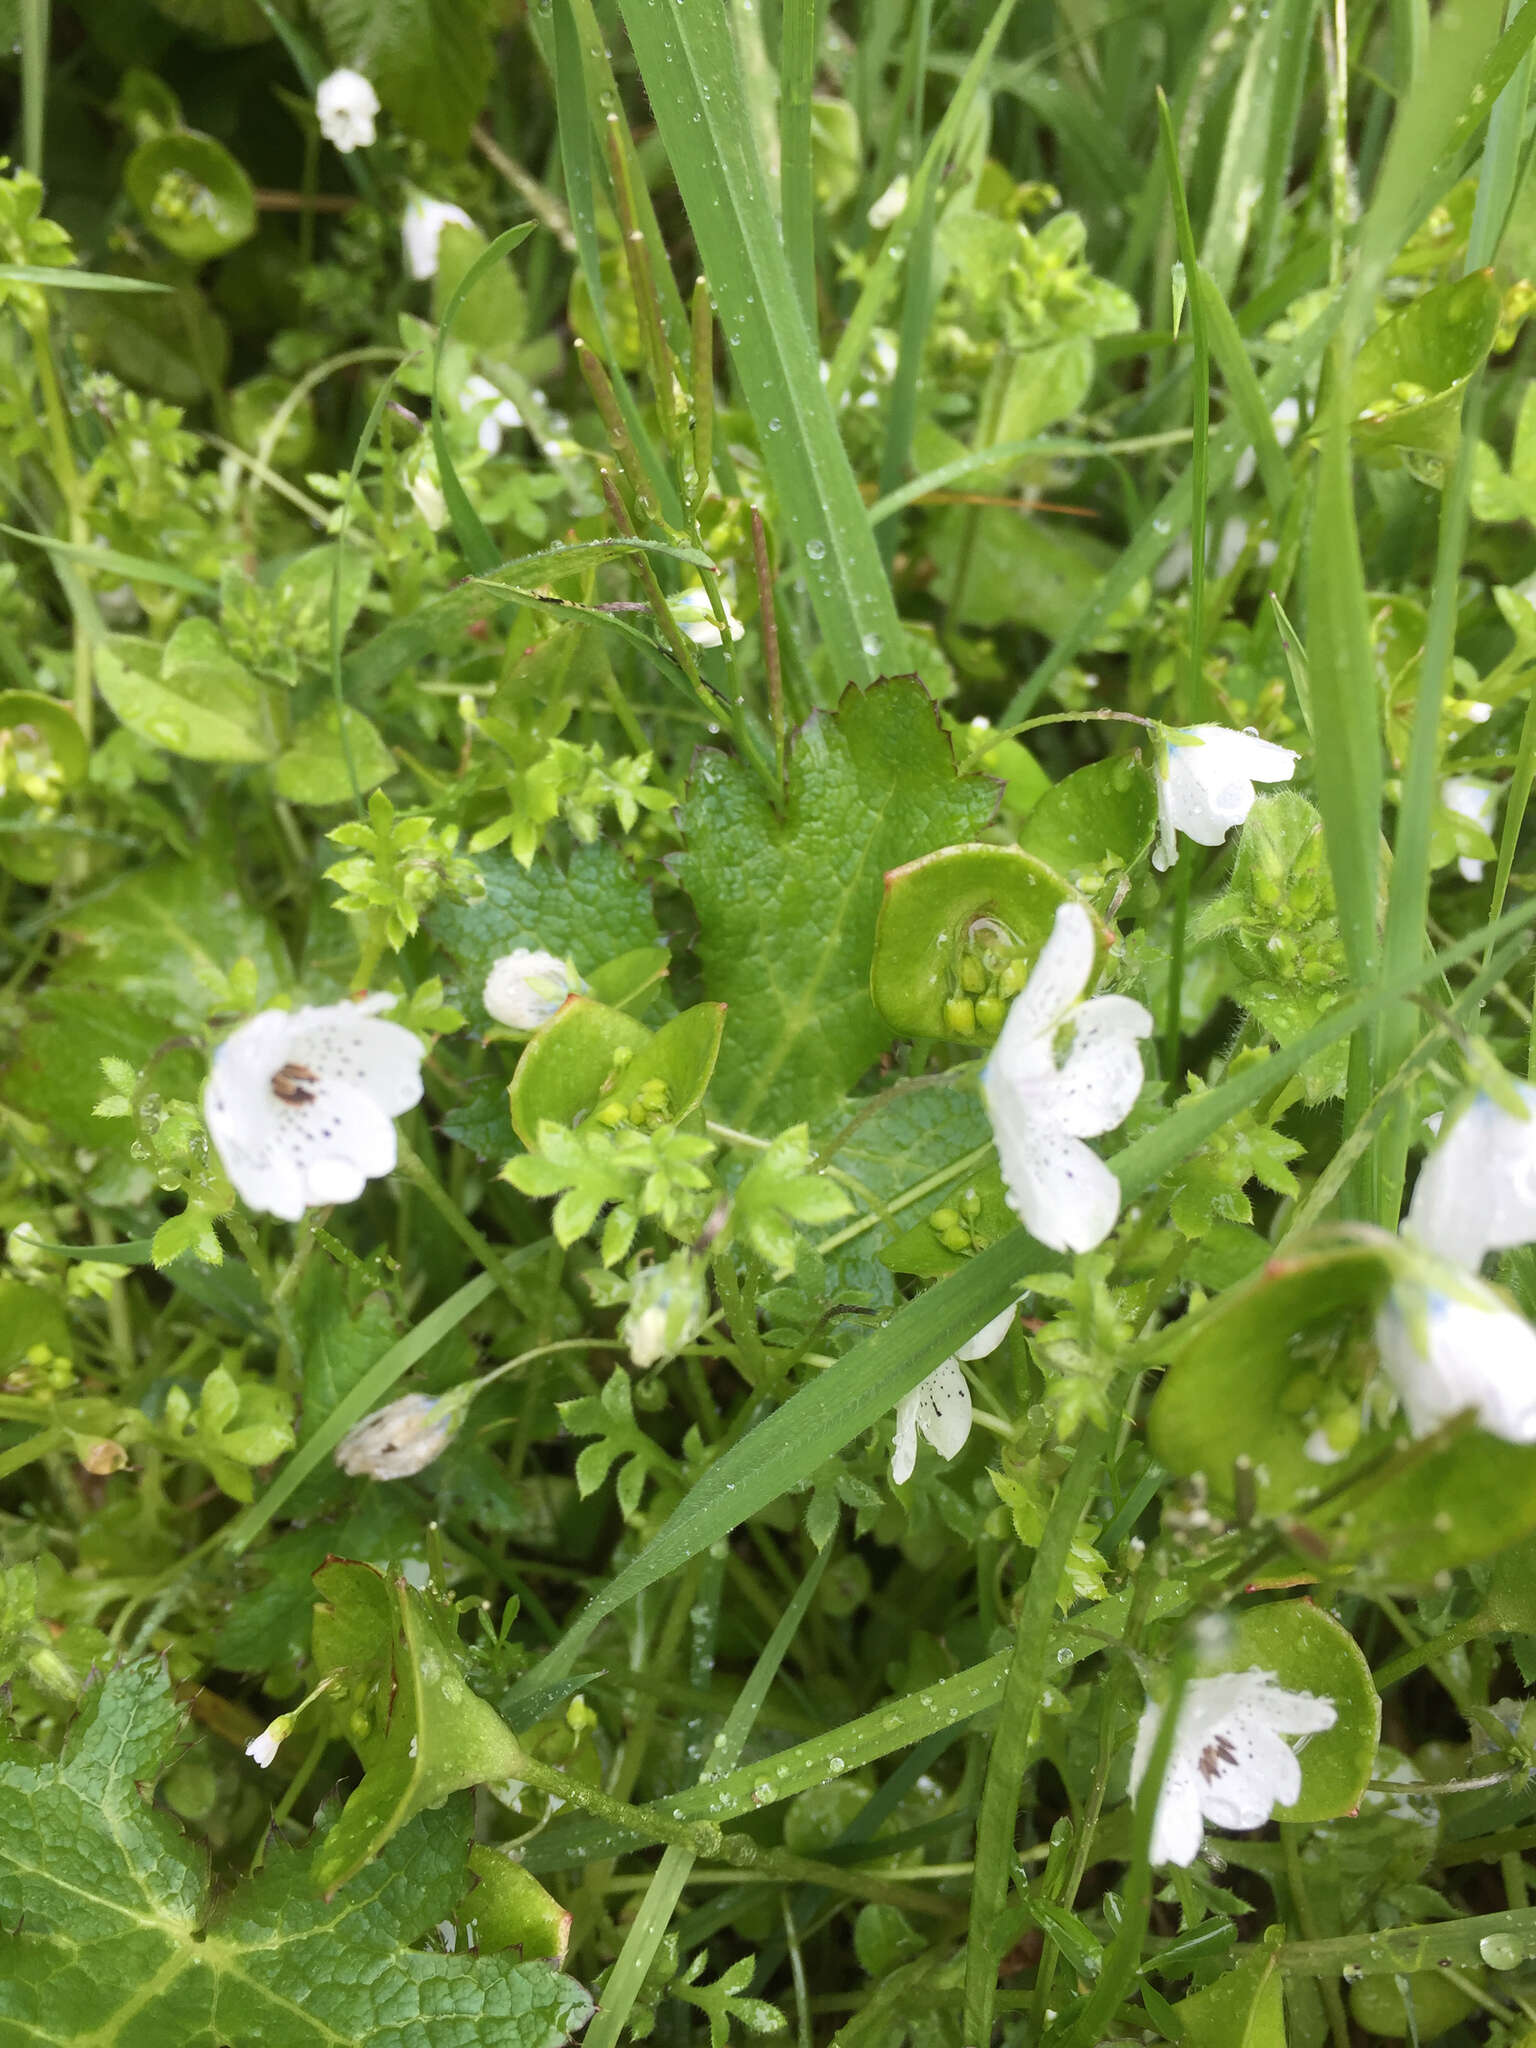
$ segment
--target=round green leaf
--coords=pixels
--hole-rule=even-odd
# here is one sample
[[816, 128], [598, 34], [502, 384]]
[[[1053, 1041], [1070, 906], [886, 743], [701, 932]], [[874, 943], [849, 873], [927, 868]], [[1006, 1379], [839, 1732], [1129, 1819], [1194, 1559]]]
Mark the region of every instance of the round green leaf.
[[526, 1146], [533, 1144], [541, 1119], [567, 1125], [595, 1104], [625, 1054], [636, 1056], [652, 1035], [629, 1015], [583, 996], [571, 996], [553, 1018], [534, 1033], [523, 1050], [508, 1091], [513, 1127]]
[[255, 194], [250, 179], [229, 152], [211, 138], [190, 130], [155, 136], [133, 150], [124, 172], [124, 185], [147, 226], [173, 254], [196, 263], [218, 256], [248, 239], [256, 230]]
[[468, 1860], [476, 1885], [465, 1901], [459, 1917], [474, 1924], [474, 1945], [481, 1955], [517, 1947], [526, 1959], [547, 1957], [563, 1963], [569, 1939], [572, 1916], [539, 1882], [533, 1874], [498, 1847], [477, 1843], [470, 1846]]
[[96, 676], [101, 693], [123, 724], [157, 745], [191, 760], [252, 763], [270, 759], [274, 749], [267, 735], [260, 686], [224, 652], [215, 628], [206, 619], [185, 620], [163, 649], [146, 640], [124, 635], [108, 635], [96, 649]]
[[1330, 1698], [1338, 1716], [1333, 1727], [1308, 1737], [1297, 1749], [1303, 1788], [1295, 1804], [1277, 1809], [1280, 1818], [1320, 1823], [1357, 1808], [1372, 1774], [1379, 1739], [1381, 1707], [1365, 1657], [1346, 1629], [1310, 1600], [1298, 1599], [1257, 1606], [1222, 1618], [1229, 1631], [1211, 1668], [1227, 1671], [1262, 1670], [1273, 1673], [1284, 1689]]
[[274, 771], [275, 786], [283, 799], [300, 805], [322, 807], [350, 802], [355, 792], [365, 793], [386, 780], [397, 764], [372, 721], [352, 707], [345, 707], [345, 726], [335, 703], [329, 703], [301, 723], [294, 731], [290, 748], [279, 758]]
[[1368, 450], [1414, 449], [1448, 459], [1455, 451], [1459, 436], [1462, 398], [1467, 382], [1489, 353], [1499, 321], [1502, 296], [1492, 271], [1484, 270], [1427, 292], [1369, 336], [1356, 359], [1350, 390], [1354, 438]]
[[1157, 823], [1157, 804], [1153, 776], [1137, 754], [1123, 752], [1095, 762], [1065, 777], [1045, 794], [1031, 812], [1021, 834], [1021, 845], [1072, 883], [1092, 893], [1108, 878], [1131, 866], [1148, 851]]
[[71, 710], [57, 699], [31, 690], [0, 691], [0, 730], [12, 733], [14, 746], [46, 747], [51, 766], [64, 787], [75, 786], [86, 777], [90, 749]]
[[1012, 981], [1019, 983], [1050, 934], [1058, 906], [1077, 895], [1065, 880], [1034, 855], [1015, 848], [965, 844], [946, 848], [888, 872], [877, 922], [870, 995], [887, 1024], [904, 1035], [990, 1044], [1001, 1028]]

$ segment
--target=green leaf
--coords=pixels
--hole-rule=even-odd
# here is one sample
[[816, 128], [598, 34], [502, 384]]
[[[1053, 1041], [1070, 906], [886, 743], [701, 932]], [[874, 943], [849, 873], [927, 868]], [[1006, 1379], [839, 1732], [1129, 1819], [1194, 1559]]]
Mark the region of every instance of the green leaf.
[[134, 636], [108, 635], [96, 648], [96, 674], [101, 693], [121, 721], [140, 736], [186, 759], [227, 763], [253, 763], [269, 760], [276, 751], [265, 716], [261, 686], [225, 652], [214, 625], [204, 618], [185, 619], [162, 649]]
[[694, 233], [716, 311], [758, 439], [785, 533], [796, 547], [832, 675], [865, 684], [901, 661], [905, 638], [797, 296], [748, 116], [730, 14], [718, 6], [677, 5], [677, 0], [624, 0], [621, 9], [652, 110]]
[[162, 1663], [119, 1666], [88, 1692], [57, 1762], [17, 1744], [0, 1753], [0, 1912], [10, 1933], [0, 1984], [0, 2031], [7, 2040], [76, 2048], [87, 2039], [114, 2048], [159, 2040], [184, 2048], [336, 2048], [396, 2048], [404, 2014], [420, 2048], [557, 2048], [591, 2013], [586, 1993], [543, 1963], [412, 1951], [411, 1946], [450, 1913], [464, 1883], [469, 1803], [421, 1818], [395, 1838], [368, 1885], [327, 1904], [315, 1889], [315, 1850], [271, 1849], [263, 1872], [211, 1907], [206, 1858], [144, 1794], [168, 1764], [183, 1716]]
[[173, 255], [197, 264], [225, 253], [251, 237], [256, 227], [255, 191], [243, 168], [220, 143], [200, 133], [181, 131], [158, 135], [137, 146], [123, 171], [124, 185], [147, 226]]
[[190, 283], [150, 295], [108, 299], [94, 292], [84, 295], [75, 321], [88, 336], [101, 364], [136, 389], [147, 390], [182, 406], [200, 403], [222, 384], [232, 350], [228, 329], [203, 292]]
[[1369, 335], [1355, 360], [1350, 387], [1353, 439], [1368, 451], [1411, 449], [1449, 460], [1457, 448], [1463, 397], [1470, 379], [1489, 353], [1499, 321], [1502, 295], [1491, 271], [1482, 271], [1429, 291]]
[[1180, 2038], [1187, 2048], [1286, 2048], [1282, 1979], [1272, 1956], [1259, 1956], [1230, 1970], [1206, 1988], [1180, 2001], [1173, 2009], [1182, 2031]]
[[280, 797], [299, 805], [321, 807], [350, 803], [355, 793], [363, 795], [386, 780], [398, 765], [374, 723], [351, 705], [344, 707], [344, 722], [335, 703], [328, 703], [295, 727], [289, 748], [276, 760], [273, 783]]
[[569, 958], [589, 978], [607, 963], [640, 948], [655, 948], [658, 961], [664, 961], [649, 892], [611, 843], [575, 847], [564, 869], [550, 856], [540, 854], [526, 871], [510, 854], [492, 854], [480, 860], [486, 893], [472, 904], [438, 903], [426, 919], [428, 931], [452, 961], [443, 978], [453, 1001], [482, 1033], [492, 1025], [481, 999], [485, 980], [496, 960], [521, 947]]
[[942, 846], [973, 838], [995, 810], [996, 784], [957, 777], [951, 747], [920, 684], [899, 679], [845, 697], [835, 714], [815, 713], [792, 749], [783, 816], [776, 814], [749, 768], [712, 751], [699, 755], [682, 814], [685, 850], [679, 871], [697, 910], [707, 991], [730, 1004], [716, 1086], [723, 1114], [748, 1128], [819, 1119], [880, 1055], [891, 1039], [869, 996], [869, 976], [885, 871]]
[[[509, 260], [492, 265], [468, 291], [452, 318], [452, 337], [477, 351], [512, 355], [523, 338], [526, 315], [524, 295]], [[434, 317], [440, 326], [447, 326], [446, 311], [469, 271], [487, 249], [487, 239], [480, 231], [450, 220], [443, 225], [439, 241], [438, 266], [433, 281]]]
[[580, 995], [568, 998], [560, 1011], [533, 1034], [522, 1053], [508, 1093], [513, 1127], [526, 1145], [533, 1146], [540, 1120], [567, 1126], [596, 1103], [626, 1057], [632, 1062], [651, 1037], [644, 1026], [630, 1016]]
[[347, 1882], [419, 1812], [440, 1806], [451, 1793], [478, 1783], [515, 1777], [522, 1752], [510, 1729], [463, 1681], [454, 1607], [415, 1590], [403, 1577], [387, 1582], [371, 1565], [337, 1560], [315, 1573], [314, 1659], [320, 1673], [343, 1672], [343, 1725], [365, 1765], [365, 1776], [320, 1846], [314, 1864], [315, 1881], [329, 1894]]
[[755, 1160], [737, 1190], [732, 1209], [733, 1222], [755, 1251], [781, 1275], [792, 1270], [798, 1252], [795, 1227], [832, 1222], [849, 1212], [853, 1205], [843, 1189], [814, 1168], [807, 1127], [802, 1124], [783, 1132]]
[[490, 11], [481, 0], [313, 0], [313, 8], [334, 65], [358, 69], [371, 80], [385, 109], [409, 132], [446, 158], [457, 159], [466, 150], [472, 125], [483, 105], [493, 68]]
[[1093, 894], [1112, 884], [1115, 877], [1140, 859], [1150, 847], [1157, 820], [1156, 792], [1152, 774], [1135, 754], [1115, 754], [1077, 770], [1049, 789], [1030, 813], [1020, 835], [1020, 845], [1086, 893]]
[[243, 959], [254, 967], [254, 979], [243, 993], [242, 1007], [262, 1008], [291, 984], [291, 968], [276, 926], [245, 903], [236, 874], [209, 854], [198, 862], [160, 861], [127, 873], [72, 906], [60, 919], [60, 933], [69, 946], [50, 983], [58, 992], [100, 989], [179, 1030], [201, 1030], [214, 1012], [233, 1006], [229, 971]]

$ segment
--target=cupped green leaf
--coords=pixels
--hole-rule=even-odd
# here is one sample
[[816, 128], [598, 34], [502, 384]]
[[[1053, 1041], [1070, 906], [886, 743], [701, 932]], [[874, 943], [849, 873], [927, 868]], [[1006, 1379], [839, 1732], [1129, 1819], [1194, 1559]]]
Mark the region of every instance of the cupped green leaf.
[[1077, 897], [1067, 882], [1037, 857], [1018, 848], [964, 845], [945, 848], [888, 872], [876, 928], [870, 990], [876, 1008], [893, 1030], [905, 1036], [955, 1039], [969, 1043], [991, 1043], [1001, 1029], [1010, 997], [1018, 991], [1050, 934], [1059, 905]]
[[193, 618], [182, 623], [162, 650], [147, 640], [124, 635], [108, 635], [96, 649], [96, 675], [101, 693], [123, 724], [156, 745], [190, 760], [250, 764], [271, 759], [276, 750], [266, 718], [261, 686], [225, 652], [211, 621]]
[[533, 1145], [540, 1121], [568, 1125], [595, 1105], [623, 1062], [636, 1057], [652, 1038], [646, 1027], [627, 1014], [584, 996], [570, 996], [557, 1014], [535, 1032], [523, 1050], [508, 1091], [513, 1128], [526, 1145]]
[[223, 254], [250, 238], [256, 227], [255, 191], [243, 168], [225, 148], [211, 137], [187, 130], [161, 134], [139, 144], [124, 169], [124, 185], [145, 223], [170, 252], [190, 262], [201, 262]]
[[1469, 380], [1488, 355], [1499, 322], [1502, 294], [1492, 271], [1481, 271], [1431, 290], [1381, 325], [1364, 343], [1355, 361], [1350, 387], [1353, 439], [1367, 451], [1415, 450], [1447, 460], [1454, 454], [1459, 436], [1462, 398]]
[[345, 1731], [364, 1762], [365, 1776], [320, 1846], [315, 1863], [315, 1880], [329, 1894], [374, 1858], [411, 1818], [470, 1785], [515, 1776], [522, 1752], [512, 1732], [463, 1680], [452, 1608], [414, 1590], [403, 1577], [389, 1583], [368, 1564], [336, 1560], [315, 1573], [314, 1657], [321, 1675], [340, 1673]]
[[598, 1000], [615, 1008], [628, 1009], [645, 1008], [644, 999], [667, 977], [670, 967], [668, 955], [655, 945], [642, 945], [625, 952], [594, 970], [590, 977], [591, 990]]
[[90, 748], [73, 713], [58, 699], [29, 690], [0, 691], [0, 733], [10, 734], [13, 747], [41, 744], [47, 750], [50, 770], [62, 787], [72, 787], [85, 779]]

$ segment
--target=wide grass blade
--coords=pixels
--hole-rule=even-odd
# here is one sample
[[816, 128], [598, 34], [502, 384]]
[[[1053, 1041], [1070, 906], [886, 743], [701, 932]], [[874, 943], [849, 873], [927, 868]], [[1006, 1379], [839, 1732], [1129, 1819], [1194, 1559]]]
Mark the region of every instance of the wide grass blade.
[[624, 0], [622, 12], [695, 238], [745, 399], [754, 421], [784, 530], [796, 547], [834, 679], [866, 683], [901, 662], [902, 634], [890, 588], [840, 436], [771, 207], [752, 138], [728, 18], [716, 6], [678, 6], [675, 0]]

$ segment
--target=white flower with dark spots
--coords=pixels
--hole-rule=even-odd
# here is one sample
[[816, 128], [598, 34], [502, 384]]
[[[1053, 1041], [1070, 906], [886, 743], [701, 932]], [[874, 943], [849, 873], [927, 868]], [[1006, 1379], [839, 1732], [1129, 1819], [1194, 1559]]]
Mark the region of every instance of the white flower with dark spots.
[[374, 144], [380, 103], [375, 89], [365, 76], [353, 69], [344, 68], [334, 71], [321, 81], [316, 93], [316, 114], [322, 134], [341, 153], [347, 154]]
[[543, 949], [518, 948], [495, 961], [484, 984], [483, 1001], [490, 1016], [509, 1029], [532, 1032], [555, 1016], [570, 995], [587, 993], [588, 985], [571, 963]]
[[401, 218], [402, 247], [408, 272], [413, 281], [421, 282], [435, 277], [438, 268], [441, 234], [450, 223], [473, 231], [475, 224], [467, 212], [456, 204], [439, 200], [414, 190], [410, 194]]
[[1205, 846], [1219, 846], [1230, 830], [1246, 821], [1256, 799], [1255, 783], [1290, 781], [1299, 756], [1254, 734], [1203, 723], [1189, 728], [1163, 728], [1164, 757], [1157, 770], [1158, 841], [1152, 853], [1153, 865], [1163, 871], [1177, 860], [1178, 831]]
[[415, 1475], [436, 1459], [457, 1434], [481, 1383], [468, 1382], [440, 1396], [418, 1393], [404, 1396], [369, 1414], [342, 1437], [334, 1453], [335, 1462], [346, 1474], [388, 1481]]
[[[1454, 813], [1466, 819], [1490, 837], [1503, 793], [1499, 787], [1472, 777], [1452, 776], [1442, 782], [1440, 790], [1441, 802]], [[1483, 880], [1485, 865], [1484, 859], [1462, 854], [1457, 863], [1461, 877], [1472, 884]]]
[[[1207, 1822], [1223, 1829], [1250, 1829], [1267, 1822], [1275, 1808], [1294, 1804], [1301, 1790], [1301, 1763], [1283, 1737], [1321, 1732], [1332, 1727], [1338, 1715], [1331, 1699], [1281, 1688], [1274, 1674], [1256, 1668], [1193, 1680], [1185, 1689], [1157, 1803], [1151, 1842], [1152, 1863], [1188, 1865], [1198, 1856]], [[1149, 1700], [1139, 1723], [1129, 1785], [1134, 1799], [1145, 1776], [1162, 1721], [1164, 1707]]]
[[355, 1200], [368, 1182], [394, 1170], [398, 1146], [393, 1120], [420, 1101], [422, 1046], [412, 1032], [378, 1017], [396, 998], [380, 993], [355, 1002], [260, 1013], [239, 1027], [215, 1052], [203, 1102], [208, 1132], [231, 1183], [249, 1207], [293, 1222], [308, 1208]]
[[1525, 1109], [1523, 1116], [1480, 1092], [1444, 1134], [1420, 1171], [1403, 1227], [1404, 1234], [1435, 1255], [1476, 1274], [1488, 1251], [1510, 1249], [1536, 1240], [1536, 1087], [1510, 1078], [1507, 1085], [1511, 1098]]
[[891, 1472], [892, 1484], [904, 1484], [915, 1470], [917, 1437], [920, 1433], [941, 1458], [952, 1461], [968, 1440], [972, 1423], [972, 1399], [961, 1361], [975, 1361], [995, 1351], [1006, 1337], [1015, 1312], [1011, 1305], [963, 1344], [897, 1405]]
[[1399, 1282], [1378, 1314], [1374, 1329], [1381, 1365], [1397, 1393], [1415, 1438], [1427, 1437], [1458, 1414], [1472, 1410], [1481, 1429], [1516, 1445], [1536, 1443], [1536, 1332], [1492, 1287], [1459, 1273], [1453, 1279], [1454, 1292]]
[[[1107, 1238], [1119, 1215], [1121, 1191], [1113, 1172], [1082, 1140], [1111, 1131], [1131, 1112], [1144, 1080], [1139, 1040], [1152, 1032], [1154, 1020], [1140, 1003], [1116, 994], [1081, 1000], [1095, 967], [1096, 937], [1092, 918], [1080, 903], [1066, 902], [1057, 911], [1053, 931], [1011, 1008], [981, 1078], [1009, 1205], [1039, 1243], [1054, 1250], [1088, 1251]], [[1055, 1041], [1066, 1030], [1072, 1036], [1059, 1065]]]

